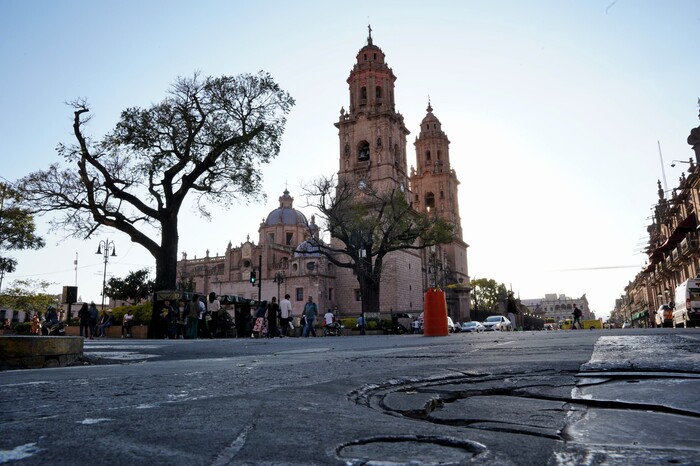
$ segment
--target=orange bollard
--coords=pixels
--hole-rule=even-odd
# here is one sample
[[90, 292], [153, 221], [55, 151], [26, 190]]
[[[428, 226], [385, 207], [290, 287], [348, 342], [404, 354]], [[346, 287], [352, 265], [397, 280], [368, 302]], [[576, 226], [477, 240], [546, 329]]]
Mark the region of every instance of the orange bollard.
[[424, 332], [424, 336], [447, 336], [448, 332], [447, 317], [446, 300], [444, 291], [440, 289], [428, 289], [425, 295], [423, 323]]

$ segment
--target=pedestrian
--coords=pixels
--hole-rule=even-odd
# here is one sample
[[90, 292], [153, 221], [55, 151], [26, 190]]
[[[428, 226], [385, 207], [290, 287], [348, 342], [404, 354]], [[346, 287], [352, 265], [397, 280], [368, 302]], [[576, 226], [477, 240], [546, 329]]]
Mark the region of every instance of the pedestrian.
[[361, 335], [365, 335], [365, 329], [366, 325], [365, 320], [363, 315], [360, 315], [357, 320], [356, 326], [359, 328], [360, 334]]
[[208, 322], [209, 331], [212, 336], [215, 336], [224, 328], [218, 324], [222, 322], [222, 313], [223, 313], [220, 301], [217, 297], [215, 292], [209, 292], [208, 299], [209, 303], [208, 308], [208, 315], [212, 318]]
[[313, 334], [314, 337], [316, 337], [316, 333], [313, 326], [314, 320], [318, 313], [318, 309], [316, 303], [313, 302], [313, 297], [309, 296], [304, 308], [305, 325], [303, 332], [303, 337], [308, 337], [309, 333]]
[[40, 335], [41, 331], [41, 321], [38, 312], [35, 312], [33, 316], [32, 315], [31, 334], [34, 335]]
[[290, 295], [285, 293], [284, 299], [279, 303], [280, 311], [280, 318], [281, 336], [284, 337], [288, 335], [290, 328], [290, 324], [292, 320], [292, 308], [290, 300], [289, 301]]
[[188, 310], [187, 315], [187, 329], [185, 338], [190, 339], [197, 339], [198, 335], [199, 309], [199, 294], [193, 294], [192, 298], [187, 307]]
[[199, 300], [198, 304], [199, 308], [199, 333], [202, 338], [213, 338], [209, 327], [211, 319], [211, 316], [207, 310], [205, 302], [207, 297], [203, 297], [205, 298]]
[[91, 302], [88, 311], [88, 325], [90, 333], [89, 339], [93, 339], [96, 334], [99, 315], [99, 313], [94, 302]]
[[331, 309], [328, 309], [326, 313], [324, 315], [324, 325], [327, 326], [331, 326], [334, 324], [335, 320], [335, 316]]
[[280, 306], [277, 304], [276, 297], [272, 297], [269, 305], [267, 311], [268, 337], [271, 338], [278, 336], [277, 325], [280, 310]]
[[167, 339], [171, 335], [170, 330], [172, 321], [176, 312], [174, 307], [169, 299], [165, 299], [161, 308], [159, 315], [159, 329], [156, 334], [156, 338]]
[[268, 329], [266, 315], [267, 314], [268, 302], [265, 300], [261, 302], [256, 310], [255, 317], [255, 322], [253, 326], [252, 333], [254, 338], [262, 338], [266, 336]]
[[178, 303], [178, 307], [176, 315], [176, 326], [175, 339], [185, 339], [187, 332], [187, 324], [188, 304], [186, 300], [180, 299]]
[[89, 337], [89, 323], [88, 304], [84, 302], [78, 312], [79, 326], [79, 336], [86, 338]]
[[131, 338], [131, 329], [133, 322], [134, 315], [133, 315], [132, 311], [127, 310], [124, 315], [122, 319], [122, 334], [121, 338]]
[[511, 323], [511, 330], [516, 328], [517, 326], [516, 318], [516, 314], [518, 314], [518, 309], [517, 304], [512, 291], [509, 291], [507, 301], [507, 317]]
[[581, 320], [582, 316], [582, 312], [577, 306], [577, 304], [574, 304], [574, 309], [573, 314], [572, 312], [574, 318], [573, 321], [571, 328], [572, 330], [578, 327], [578, 329], [583, 329]]
[[106, 309], [108, 310], [104, 311], [99, 325], [99, 334], [98, 336], [102, 337], [106, 337], [107, 329], [113, 325], [114, 320], [111, 309]]

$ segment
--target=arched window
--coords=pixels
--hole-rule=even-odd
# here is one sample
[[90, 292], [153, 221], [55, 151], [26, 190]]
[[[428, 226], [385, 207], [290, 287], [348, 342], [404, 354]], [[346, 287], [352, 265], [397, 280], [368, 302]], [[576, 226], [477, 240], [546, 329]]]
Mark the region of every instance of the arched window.
[[376, 143], [377, 147], [382, 147], [382, 140], [381, 138], [377, 138], [377, 139]]
[[367, 141], [363, 141], [359, 143], [358, 152], [358, 160], [361, 161], [366, 161], [370, 159], [370, 146], [368, 142]]
[[435, 197], [433, 193], [432, 192], [428, 192], [425, 196], [425, 202], [426, 208], [434, 209], [435, 207]]
[[441, 159], [441, 152], [439, 149], [437, 152], [437, 160], [440, 161]]
[[427, 161], [431, 161], [431, 153], [428, 149], [428, 151], [426, 151], [426, 159]]
[[377, 99], [381, 99], [382, 97], [382, 88], [379, 86], [377, 86], [375, 92], [377, 93], [375, 94]]
[[360, 105], [362, 105], [366, 104], [367, 98], [367, 88], [363, 86], [361, 89], [360, 100]]

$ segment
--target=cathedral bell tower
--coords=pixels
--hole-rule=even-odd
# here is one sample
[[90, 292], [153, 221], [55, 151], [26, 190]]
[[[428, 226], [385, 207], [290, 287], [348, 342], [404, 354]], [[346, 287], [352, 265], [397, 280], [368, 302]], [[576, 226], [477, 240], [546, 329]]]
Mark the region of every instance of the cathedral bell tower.
[[405, 193], [409, 201], [406, 153], [406, 137], [409, 133], [404, 124], [403, 116], [395, 111], [394, 86], [396, 78], [392, 70], [385, 62], [385, 56], [381, 49], [373, 44], [370, 26], [367, 43], [357, 54], [356, 62], [347, 80], [349, 87], [350, 103], [347, 111], [341, 107], [339, 120], [335, 125], [339, 131], [340, 164], [338, 173], [339, 179], [363, 189], [369, 186], [377, 192], [386, 192], [392, 189], [398, 189]]
[[438, 255], [440, 260], [447, 265], [450, 275], [449, 280], [453, 283], [461, 283], [468, 280], [467, 266], [467, 250], [468, 246], [463, 240], [461, 221], [458, 200], [458, 188], [459, 182], [455, 171], [451, 168], [449, 148], [450, 141], [447, 136], [442, 130], [440, 121], [433, 113], [433, 109], [429, 101], [426, 115], [422, 121], [420, 133], [414, 142], [416, 153], [417, 168], [411, 168], [411, 184], [413, 196], [413, 206], [417, 211], [426, 213], [431, 216], [439, 217], [453, 224], [455, 228], [455, 237], [453, 242], [442, 246]]

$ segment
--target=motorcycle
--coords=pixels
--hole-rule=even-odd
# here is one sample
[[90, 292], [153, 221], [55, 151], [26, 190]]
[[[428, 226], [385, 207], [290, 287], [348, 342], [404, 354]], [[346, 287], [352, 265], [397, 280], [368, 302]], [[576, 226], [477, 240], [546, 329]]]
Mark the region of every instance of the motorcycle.
[[333, 322], [335, 323], [324, 325], [323, 330], [323, 335], [326, 336], [342, 336], [342, 328], [343, 328], [342, 324], [338, 322]]
[[41, 335], [46, 336], [65, 336], [65, 325], [63, 322], [59, 322], [51, 324], [52, 323], [43, 322], [41, 325]]

